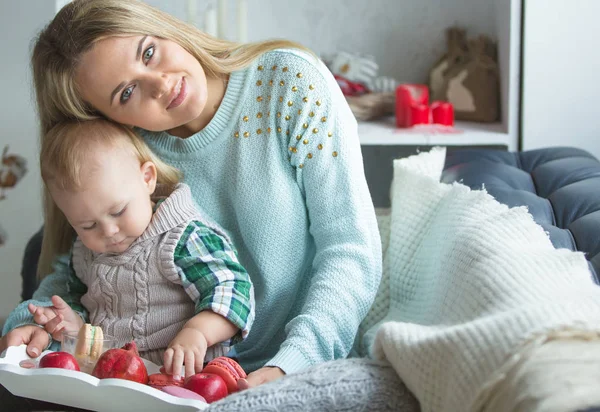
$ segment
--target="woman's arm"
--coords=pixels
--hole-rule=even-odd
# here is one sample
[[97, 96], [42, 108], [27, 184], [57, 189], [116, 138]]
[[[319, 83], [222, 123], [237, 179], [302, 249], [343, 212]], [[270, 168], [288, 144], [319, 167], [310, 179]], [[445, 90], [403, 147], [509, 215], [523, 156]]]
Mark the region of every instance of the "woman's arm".
[[[82, 307], [80, 301], [81, 297], [87, 291], [87, 287], [77, 278], [70, 264], [70, 254], [56, 257], [53, 266], [54, 271], [43, 279], [38, 288], [33, 295], [33, 299], [20, 303], [10, 314], [3, 328], [2, 335], [5, 335], [12, 330], [18, 327], [26, 325], [36, 325], [32, 315], [28, 309], [30, 303], [40, 307], [49, 307], [53, 305], [51, 298], [54, 294], [63, 298], [83, 319], [87, 319], [87, 311]], [[55, 340], [49, 348], [56, 349], [59, 343]]]
[[302, 312], [286, 325], [287, 336], [276, 355], [266, 366], [277, 366], [287, 373], [294, 372], [314, 364], [347, 356], [352, 348], [360, 322], [366, 315], [374, 299], [381, 277], [382, 266], [381, 243], [372, 200], [366, 183], [356, 121], [334, 78], [321, 62], [307, 65], [308, 56], [301, 65], [303, 72], [297, 75], [298, 92], [291, 91], [283, 100], [283, 105], [298, 95], [308, 97], [298, 103], [301, 113], [291, 127], [288, 145], [289, 163], [294, 167], [298, 184], [304, 195], [310, 223], [309, 229], [314, 239], [317, 250], [312, 265], [310, 287]]

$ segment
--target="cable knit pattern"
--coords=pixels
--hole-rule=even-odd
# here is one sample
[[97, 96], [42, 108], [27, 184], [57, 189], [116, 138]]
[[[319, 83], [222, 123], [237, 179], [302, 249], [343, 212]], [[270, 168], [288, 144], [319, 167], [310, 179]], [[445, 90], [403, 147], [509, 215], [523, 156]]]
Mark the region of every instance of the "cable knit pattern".
[[417, 401], [400, 380], [389, 363], [365, 359], [348, 359], [323, 363], [300, 373], [287, 376], [268, 384], [234, 394], [210, 405], [206, 412], [221, 412], [250, 410], [260, 412], [275, 411], [298, 412], [333, 412], [337, 411], [372, 412], [392, 411], [397, 412], [419, 412], [419, 406]]
[[[499, 203], [484, 191], [474, 191], [458, 183], [450, 185], [438, 183], [446, 152], [442, 149], [395, 161], [389, 243], [383, 266], [389, 278], [389, 294], [387, 313], [380, 323], [371, 327], [364, 337], [366, 348], [372, 344], [373, 357], [389, 360], [407, 386], [418, 398], [424, 411], [462, 411], [479, 410], [473, 406], [505, 376], [498, 371], [506, 370], [523, 356], [526, 347], [543, 342], [560, 331], [573, 335], [600, 331], [600, 288], [594, 283], [583, 253], [554, 248], [547, 235], [523, 207], [511, 208]], [[374, 308], [381, 313], [383, 305], [376, 301]]]
[[364, 175], [356, 122], [333, 76], [317, 57], [298, 51], [278, 50], [264, 54], [246, 69], [231, 73], [224, 98], [211, 122], [201, 131], [185, 139], [163, 133], [140, 131], [151, 148], [162, 158], [184, 172], [184, 178], [200, 207], [228, 232], [237, 248], [240, 261], [254, 282], [257, 307], [253, 327], [246, 340], [234, 346], [243, 367], [249, 372], [265, 365], [278, 366], [289, 374], [318, 363], [347, 356], [352, 347], [360, 323], [374, 299], [381, 275], [381, 245], [373, 206]]
[[[141, 342], [140, 347], [146, 349], [151, 348], [147, 340], [148, 333], [151, 329], [146, 318], [150, 308], [149, 286], [154, 282], [151, 283], [151, 276], [157, 273], [153, 252], [151, 248], [141, 248], [142, 244], [137, 244], [131, 251], [134, 255], [130, 257], [136, 259], [132, 266], [133, 272], [132, 274], [135, 291], [134, 295], [135, 311], [132, 317], [131, 327], [133, 339], [137, 342]], [[122, 303], [119, 311], [120, 319], [112, 319], [113, 325], [115, 321], [123, 322], [123, 317], [128, 312], [122, 310]], [[122, 293], [127, 291], [119, 287], [120, 300], [127, 296]], [[155, 309], [160, 309], [165, 310], [166, 308], [162, 305]], [[150, 246], [151, 242], [145, 242], [146, 246]], [[85, 302], [85, 294], [81, 302]], [[123, 272], [117, 275], [124, 276]], [[161, 242], [158, 251], [162, 246]], [[114, 273], [115, 278], [118, 273]], [[159, 301], [154, 303], [164, 303]], [[134, 249], [142, 249], [137, 251]], [[89, 319], [93, 319], [91, 315]], [[117, 279], [112, 279], [113, 282]]]

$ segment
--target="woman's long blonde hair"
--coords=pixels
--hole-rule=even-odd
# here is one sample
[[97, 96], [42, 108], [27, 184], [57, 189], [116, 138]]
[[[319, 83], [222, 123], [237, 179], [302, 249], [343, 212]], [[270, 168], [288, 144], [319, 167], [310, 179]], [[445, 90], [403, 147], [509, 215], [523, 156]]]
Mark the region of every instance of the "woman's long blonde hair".
[[[82, 56], [98, 41], [108, 37], [147, 35], [167, 39], [177, 43], [197, 58], [208, 76], [219, 76], [244, 68], [259, 56], [268, 51], [280, 48], [306, 49], [299, 44], [285, 40], [273, 40], [255, 43], [241, 44], [215, 38], [172, 16], [137, 0], [74, 0], [62, 8], [46, 28], [41, 31], [35, 43], [31, 60], [42, 141], [48, 132], [59, 123], [66, 121], [95, 119], [102, 115], [82, 99], [75, 81], [75, 74]], [[52, 270], [51, 265], [55, 255], [68, 252], [73, 240], [73, 231], [62, 213], [53, 202], [46, 189], [44, 189], [44, 240], [38, 266], [38, 277], [42, 278]]]

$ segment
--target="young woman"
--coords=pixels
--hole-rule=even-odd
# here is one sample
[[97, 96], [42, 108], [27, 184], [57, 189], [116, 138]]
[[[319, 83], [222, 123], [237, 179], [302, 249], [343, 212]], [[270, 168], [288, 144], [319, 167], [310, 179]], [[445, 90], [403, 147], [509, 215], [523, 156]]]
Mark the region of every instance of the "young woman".
[[[42, 135], [61, 121], [104, 117], [137, 128], [153, 151], [164, 161], [181, 170], [197, 204], [228, 232], [239, 253], [240, 261], [250, 274], [255, 287], [256, 315], [253, 328], [246, 340], [232, 348], [243, 367], [250, 372], [247, 385], [253, 386], [325, 361], [346, 357], [351, 351], [359, 324], [373, 301], [381, 276], [381, 246], [374, 210], [365, 179], [356, 122], [333, 76], [315, 56], [290, 42], [280, 41], [240, 45], [214, 38], [143, 3], [130, 0], [76, 0], [64, 7], [37, 39], [32, 60]], [[41, 275], [48, 275], [51, 259], [68, 251], [73, 233], [63, 215], [47, 195], [43, 254], [40, 263]], [[56, 289], [64, 288], [65, 266], [56, 265], [53, 273], [42, 281]], [[3, 337], [4, 345], [28, 343], [30, 355], [42, 350], [34, 333], [20, 340]], [[5, 334], [17, 325], [12, 315], [4, 327]], [[36, 306], [48, 306], [52, 303], [42, 299]]]

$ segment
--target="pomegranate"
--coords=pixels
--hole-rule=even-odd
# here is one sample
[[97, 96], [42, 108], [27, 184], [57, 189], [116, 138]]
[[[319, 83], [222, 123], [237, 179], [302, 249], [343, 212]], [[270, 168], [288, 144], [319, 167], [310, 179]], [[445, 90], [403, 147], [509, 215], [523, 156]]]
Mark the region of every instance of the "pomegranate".
[[146, 367], [139, 355], [136, 343], [132, 341], [119, 349], [110, 349], [102, 354], [98, 360], [91, 374], [100, 379], [115, 378], [120, 379], [124, 379], [144, 384], [148, 384], [148, 375]]

